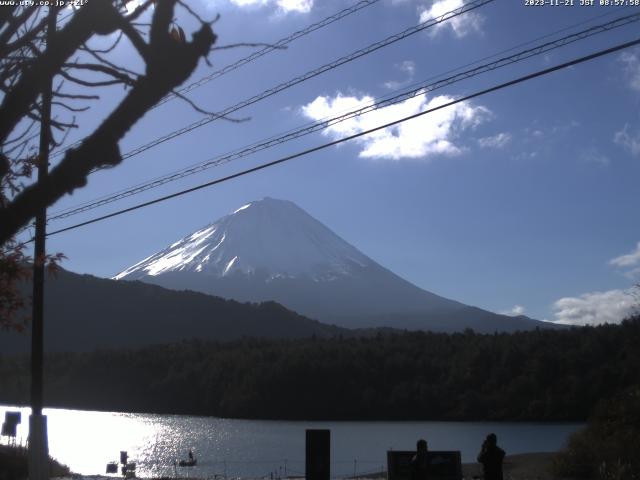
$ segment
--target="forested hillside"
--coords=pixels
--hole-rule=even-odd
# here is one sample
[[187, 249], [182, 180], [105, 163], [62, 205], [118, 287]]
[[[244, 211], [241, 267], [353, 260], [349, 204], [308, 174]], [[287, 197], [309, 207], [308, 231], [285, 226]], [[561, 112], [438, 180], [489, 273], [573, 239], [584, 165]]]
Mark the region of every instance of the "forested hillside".
[[[510, 334], [479, 335], [469, 331], [456, 334], [418, 333], [389, 333], [367, 338], [344, 338], [292, 340], [243, 340], [226, 343], [192, 341], [137, 350], [106, 350], [93, 353], [56, 354], [46, 357], [46, 405], [78, 408], [182, 413], [251, 418], [308, 419], [439, 419], [584, 420], [597, 402], [640, 382], [640, 316], [616, 326], [585, 327], [561, 331], [543, 330]], [[26, 402], [28, 396], [27, 358], [3, 357], [0, 362], [0, 403]]]
[[[348, 332], [343, 329], [306, 318], [274, 302], [242, 303], [191, 291], [176, 291], [138, 282], [118, 282], [89, 275], [82, 275], [60, 269], [56, 276], [47, 276], [45, 294], [46, 320], [44, 324], [45, 350], [50, 352], [91, 351], [100, 348], [141, 348], [148, 345], [169, 343], [196, 337], [205, 340], [226, 341], [248, 336], [266, 338], [299, 338], [312, 336], [329, 337]], [[24, 353], [30, 351], [30, 336], [3, 330], [0, 334], [0, 353]], [[30, 294], [30, 286], [24, 283], [23, 288], [26, 299]]]

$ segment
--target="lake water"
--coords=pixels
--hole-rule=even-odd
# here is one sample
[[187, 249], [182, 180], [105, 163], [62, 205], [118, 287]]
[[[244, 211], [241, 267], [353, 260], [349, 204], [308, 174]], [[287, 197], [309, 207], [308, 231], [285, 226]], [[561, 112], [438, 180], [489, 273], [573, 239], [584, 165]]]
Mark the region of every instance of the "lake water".
[[[331, 430], [331, 473], [335, 478], [386, 470], [386, 450], [413, 450], [418, 438], [427, 438], [431, 450], [461, 450], [463, 462], [474, 461], [484, 437], [492, 431], [498, 435], [499, 444], [510, 454], [559, 450], [570, 434], [580, 428], [583, 424], [567, 423], [426, 422], [358, 422], [263, 421], [170, 415], [136, 414], [58, 409], [45, 409], [48, 420], [50, 454], [73, 471], [84, 475], [104, 474], [107, 462], [119, 460], [119, 451], [126, 450], [131, 461], [136, 461], [138, 476], [174, 476], [174, 459], [184, 459], [191, 448], [199, 463], [193, 468], [177, 468], [178, 475], [192, 478], [237, 477], [277, 477], [304, 473], [305, 428], [327, 428]], [[27, 440], [29, 408], [0, 406], [0, 422], [8, 409], [22, 411], [22, 422], [18, 429], [18, 442]]]

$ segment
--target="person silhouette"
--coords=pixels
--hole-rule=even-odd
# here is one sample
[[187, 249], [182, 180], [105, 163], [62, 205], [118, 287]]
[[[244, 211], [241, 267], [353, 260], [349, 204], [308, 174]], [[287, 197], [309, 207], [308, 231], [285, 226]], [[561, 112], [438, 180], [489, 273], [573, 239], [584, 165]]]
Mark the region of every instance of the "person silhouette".
[[483, 465], [484, 479], [487, 480], [503, 480], [503, 470], [502, 466], [505, 455], [505, 451], [497, 446], [497, 437], [494, 433], [490, 433], [483, 442], [481, 450], [477, 458], [478, 462]]
[[194, 458], [192, 450], [190, 449], [188, 453], [189, 461], [193, 462]]
[[411, 480], [427, 480], [429, 472], [428, 447], [426, 440], [422, 439], [418, 440], [416, 445], [417, 449], [416, 453], [411, 460]]

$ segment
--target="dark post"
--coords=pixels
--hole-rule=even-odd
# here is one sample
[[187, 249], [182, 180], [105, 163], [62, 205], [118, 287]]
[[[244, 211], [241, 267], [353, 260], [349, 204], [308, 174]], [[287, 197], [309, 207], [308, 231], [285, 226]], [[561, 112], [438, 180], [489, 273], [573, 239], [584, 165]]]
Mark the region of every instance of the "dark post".
[[[30, 417], [29, 450], [29, 480], [47, 480], [49, 475], [48, 466], [48, 449], [46, 417], [42, 415], [43, 401], [43, 309], [44, 289], [44, 270], [46, 223], [46, 207], [42, 207], [36, 216], [33, 277], [32, 320], [31, 371], [31, 403], [32, 413]], [[49, 150], [51, 135], [50, 121], [51, 115], [52, 88], [53, 78], [49, 78], [42, 92], [42, 103], [38, 171], [38, 182], [43, 182], [48, 174]], [[57, 11], [54, 6], [50, 6], [48, 14], [47, 35], [46, 41], [47, 49], [51, 48], [51, 40], [55, 34]]]
[[306, 432], [306, 451], [305, 466], [306, 480], [330, 480], [330, 430], [318, 430], [308, 429]]

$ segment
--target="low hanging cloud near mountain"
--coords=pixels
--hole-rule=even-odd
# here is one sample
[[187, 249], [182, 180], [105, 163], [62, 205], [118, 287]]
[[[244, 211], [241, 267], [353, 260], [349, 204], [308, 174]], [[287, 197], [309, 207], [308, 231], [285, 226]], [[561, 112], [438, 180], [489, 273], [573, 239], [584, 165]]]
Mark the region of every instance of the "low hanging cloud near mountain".
[[635, 312], [638, 306], [638, 299], [636, 293], [632, 288], [624, 290], [612, 290], [601, 292], [586, 293], [577, 297], [568, 297], [562, 298], [555, 302], [553, 306], [555, 317], [555, 323], [569, 325], [597, 325], [606, 323], [617, 324]]
[[[483, 106], [475, 106], [469, 102], [462, 102], [359, 138], [355, 140], [361, 147], [359, 157], [397, 160], [411, 158], [425, 158], [438, 155], [453, 156], [461, 154], [465, 150], [460, 137], [461, 133], [476, 126], [490, 118], [491, 112]], [[330, 126], [323, 131], [324, 135], [336, 139], [355, 134], [451, 102], [455, 98], [445, 95], [428, 98], [424, 92], [416, 96], [398, 104], [378, 109]], [[318, 121], [367, 106], [374, 103], [374, 98], [367, 95], [360, 97], [343, 95], [339, 92], [335, 97], [320, 96], [310, 103], [302, 107], [302, 114], [309, 118]]]
[[524, 315], [525, 313], [525, 309], [523, 306], [519, 305], [515, 305], [514, 307], [508, 310], [498, 312], [504, 315], [513, 316], [517, 316]]
[[[456, 37], [460, 38], [464, 37], [473, 32], [482, 33], [481, 29], [484, 18], [479, 14], [474, 11], [471, 11], [452, 18], [442, 23], [433, 26], [430, 30], [431, 35], [434, 36], [446, 29], [450, 28]], [[420, 20], [421, 23], [433, 18], [437, 18], [448, 12], [460, 8], [466, 3], [462, 0], [440, 0], [434, 2], [430, 7], [419, 10]]]
[[640, 277], [640, 242], [637, 243], [635, 250], [629, 253], [615, 258], [609, 261], [609, 264], [622, 270], [625, 276], [632, 279]]
[[243, 7], [254, 6], [261, 6], [276, 5], [281, 12], [288, 13], [290, 12], [307, 13], [313, 8], [314, 0], [230, 0], [230, 2], [237, 6]]
[[[555, 302], [553, 306], [555, 317], [554, 323], [573, 325], [596, 325], [606, 323], [619, 323], [629, 316], [640, 311], [640, 287], [636, 286], [628, 289], [618, 289], [601, 292], [586, 293], [577, 297], [568, 297], [562, 298]], [[624, 275], [632, 280], [640, 277], [640, 242], [638, 242], [634, 250], [628, 253], [609, 260], [608, 264], [621, 270]]]

